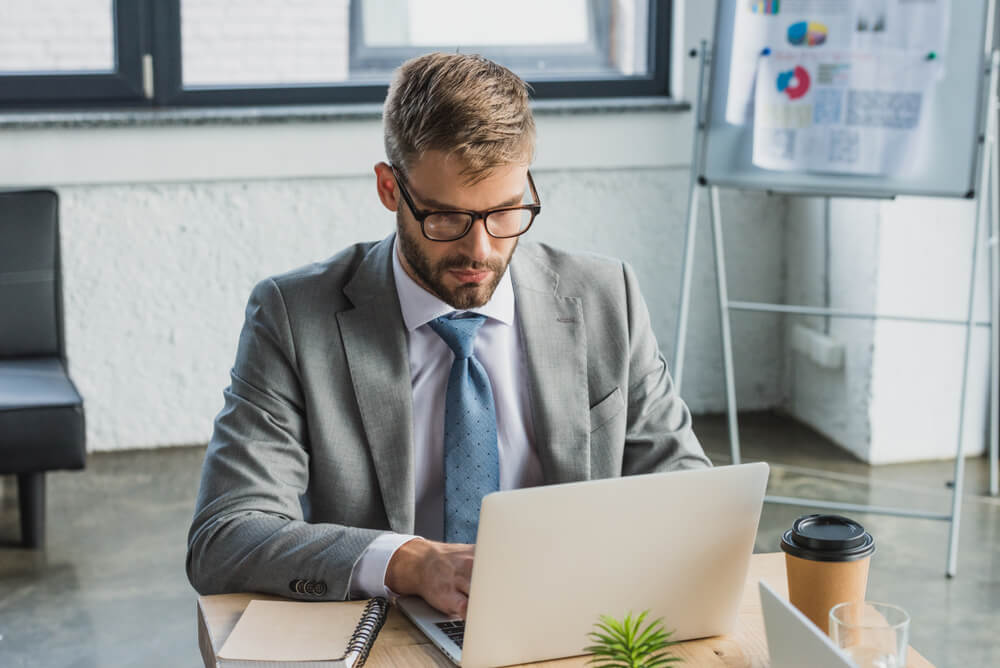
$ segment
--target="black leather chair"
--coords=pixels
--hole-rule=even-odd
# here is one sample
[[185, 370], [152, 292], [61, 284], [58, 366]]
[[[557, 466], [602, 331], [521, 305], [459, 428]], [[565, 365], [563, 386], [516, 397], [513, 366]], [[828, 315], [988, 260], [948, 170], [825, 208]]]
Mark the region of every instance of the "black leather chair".
[[45, 471], [59, 469], [82, 469], [85, 465], [85, 436], [83, 402], [68, 374], [64, 338], [57, 194], [48, 189], [0, 193], [0, 474], [17, 474], [22, 540], [25, 547], [36, 548], [45, 546]]

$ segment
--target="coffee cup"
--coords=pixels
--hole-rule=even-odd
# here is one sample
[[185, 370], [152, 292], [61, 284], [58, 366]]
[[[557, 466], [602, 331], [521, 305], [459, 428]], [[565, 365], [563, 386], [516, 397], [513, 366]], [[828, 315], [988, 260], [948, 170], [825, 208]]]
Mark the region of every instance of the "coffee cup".
[[782, 537], [781, 548], [785, 553], [789, 600], [818, 627], [824, 632], [828, 633], [829, 611], [834, 605], [844, 602], [862, 602], [865, 598], [871, 556], [875, 551], [875, 540], [860, 524], [848, 518], [836, 515], [815, 514], [799, 517]]

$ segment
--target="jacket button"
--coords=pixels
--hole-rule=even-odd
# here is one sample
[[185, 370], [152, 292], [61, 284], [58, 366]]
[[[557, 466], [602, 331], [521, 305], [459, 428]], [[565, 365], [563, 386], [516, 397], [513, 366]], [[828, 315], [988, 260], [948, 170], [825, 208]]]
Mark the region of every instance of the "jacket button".
[[289, 589], [293, 592], [299, 592], [298, 588], [302, 580], [296, 579], [292, 580], [289, 584]]
[[327, 585], [322, 581], [315, 583], [314, 591], [313, 592], [315, 596], [323, 596], [327, 591]]
[[311, 581], [306, 581], [303, 588], [303, 593], [313, 595], [314, 591], [315, 584]]

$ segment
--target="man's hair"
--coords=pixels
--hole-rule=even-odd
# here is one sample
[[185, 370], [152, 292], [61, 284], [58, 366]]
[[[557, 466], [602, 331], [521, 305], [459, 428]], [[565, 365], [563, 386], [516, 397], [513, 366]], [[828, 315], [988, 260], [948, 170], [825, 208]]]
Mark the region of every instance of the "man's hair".
[[534, 149], [535, 127], [529, 103], [529, 85], [508, 69], [478, 55], [432, 53], [406, 61], [396, 71], [389, 87], [383, 113], [385, 150], [390, 163], [407, 171], [426, 151], [437, 150], [461, 160], [462, 173], [470, 184], [485, 178], [495, 167], [531, 163]]

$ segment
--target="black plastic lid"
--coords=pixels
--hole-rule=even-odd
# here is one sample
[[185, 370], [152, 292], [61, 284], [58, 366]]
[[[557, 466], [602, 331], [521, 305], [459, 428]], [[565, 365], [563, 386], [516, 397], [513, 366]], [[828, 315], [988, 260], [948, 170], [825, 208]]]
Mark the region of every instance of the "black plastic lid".
[[793, 524], [792, 528], [785, 532], [781, 541], [781, 547], [784, 552], [800, 558], [816, 561], [839, 562], [858, 560], [869, 556], [875, 552], [874, 538], [858, 523], [846, 517], [835, 515], [812, 514], [800, 517]]

